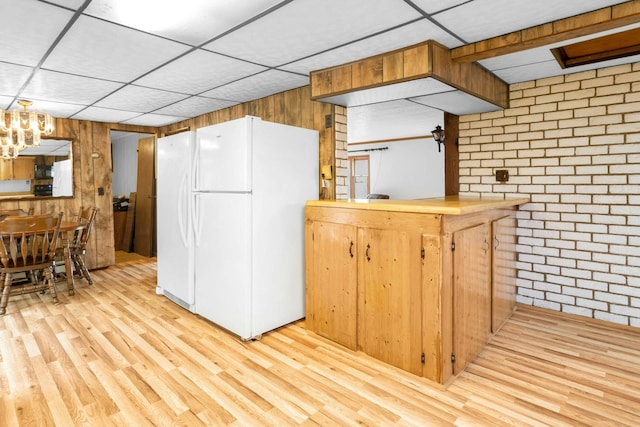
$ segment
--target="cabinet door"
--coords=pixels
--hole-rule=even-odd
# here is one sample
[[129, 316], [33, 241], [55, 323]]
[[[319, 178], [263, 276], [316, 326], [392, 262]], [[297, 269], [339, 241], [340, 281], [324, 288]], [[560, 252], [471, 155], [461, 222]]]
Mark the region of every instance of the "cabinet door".
[[12, 180], [13, 178], [13, 160], [11, 159], [0, 159], [0, 180]]
[[357, 268], [356, 227], [344, 224], [315, 221], [307, 225], [306, 237], [307, 241], [306, 262], [307, 266], [306, 313], [306, 327], [314, 332], [355, 350], [357, 341]]
[[453, 254], [453, 351], [455, 355], [455, 362], [453, 368], [454, 375], [462, 371], [466, 366], [482, 349], [489, 338], [491, 327], [490, 243], [490, 222], [452, 233], [455, 247]]
[[421, 233], [392, 230], [361, 229], [360, 252], [359, 287], [361, 294], [359, 317], [359, 348], [373, 357], [418, 375], [422, 374], [421, 353], [422, 349], [421, 290]]
[[32, 157], [19, 157], [13, 160], [13, 180], [30, 180], [34, 179], [35, 171], [35, 159]]
[[511, 216], [499, 219], [493, 222], [492, 239], [493, 250], [492, 261], [492, 332], [495, 333], [511, 315], [515, 307], [516, 301], [516, 230], [515, 217]]

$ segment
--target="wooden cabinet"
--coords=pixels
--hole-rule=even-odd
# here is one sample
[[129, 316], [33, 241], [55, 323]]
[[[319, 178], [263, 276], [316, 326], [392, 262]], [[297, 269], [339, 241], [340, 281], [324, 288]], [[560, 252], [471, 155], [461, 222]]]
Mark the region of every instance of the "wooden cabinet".
[[34, 179], [35, 169], [35, 159], [32, 157], [28, 157], [18, 157], [15, 159], [0, 159], [0, 180], [30, 180]]
[[422, 347], [420, 294], [421, 290], [421, 234], [407, 230], [360, 228], [361, 241], [359, 255], [358, 287], [361, 295], [358, 313], [359, 329], [359, 348], [371, 356], [408, 371], [421, 375], [422, 371], [421, 355]]
[[22, 156], [13, 160], [13, 180], [30, 180], [34, 179], [35, 175], [35, 161], [34, 157], [22, 157]]
[[491, 333], [491, 265], [490, 239], [491, 225], [487, 223], [483, 223], [453, 233], [453, 355], [453, 374], [459, 374], [467, 365], [482, 349], [486, 343]]
[[514, 311], [516, 303], [516, 263], [517, 259], [516, 254], [516, 218], [512, 215], [498, 219], [492, 223], [492, 332], [496, 333]]
[[[333, 207], [328, 203], [322, 206], [306, 206], [306, 287], [307, 329], [339, 343], [405, 370], [441, 383], [458, 373], [482, 350], [493, 330], [511, 314], [515, 300], [515, 225], [513, 209], [497, 209], [465, 215], [448, 215], [351, 207]], [[500, 243], [494, 249], [496, 238]]]
[[306, 324], [308, 328], [320, 335], [331, 339], [351, 349], [356, 350], [357, 330], [356, 316], [357, 308], [357, 228], [346, 224], [317, 221], [307, 223], [306, 236], [306, 252], [314, 254], [313, 263], [307, 263], [307, 278], [316, 285], [306, 289], [306, 305], [307, 309]]

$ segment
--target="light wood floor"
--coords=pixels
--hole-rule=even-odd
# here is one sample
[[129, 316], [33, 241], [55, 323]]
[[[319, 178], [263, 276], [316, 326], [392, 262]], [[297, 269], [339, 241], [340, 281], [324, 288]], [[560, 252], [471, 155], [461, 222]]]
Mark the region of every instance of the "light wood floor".
[[52, 304], [48, 295], [31, 294], [10, 299], [6, 315], [0, 318], [0, 425], [100, 426], [301, 425], [493, 426], [640, 426], [640, 332], [521, 307], [468, 369], [445, 388], [343, 348], [306, 331], [302, 321], [264, 335], [261, 341], [244, 343], [155, 293], [156, 264], [151, 260], [129, 262], [92, 272], [96, 284], [90, 288], [83, 280], [78, 282], [76, 295], [69, 298], [61, 285], [59, 305]]

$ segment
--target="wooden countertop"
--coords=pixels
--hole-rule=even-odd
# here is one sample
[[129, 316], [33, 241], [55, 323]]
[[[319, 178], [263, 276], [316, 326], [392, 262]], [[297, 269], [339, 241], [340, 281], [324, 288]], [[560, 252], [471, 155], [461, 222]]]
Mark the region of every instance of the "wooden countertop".
[[352, 208], [357, 209], [434, 214], [457, 215], [462, 215], [495, 209], [522, 205], [529, 202], [529, 198], [497, 198], [462, 196], [445, 196], [447, 197], [430, 198], [410, 200], [380, 199], [323, 200], [313, 200], [307, 201], [307, 206]]

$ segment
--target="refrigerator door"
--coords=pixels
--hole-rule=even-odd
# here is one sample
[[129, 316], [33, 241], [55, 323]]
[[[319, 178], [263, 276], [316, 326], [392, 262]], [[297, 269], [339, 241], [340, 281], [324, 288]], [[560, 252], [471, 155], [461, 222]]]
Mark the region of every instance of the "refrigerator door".
[[156, 160], [157, 188], [157, 261], [158, 277], [157, 294], [163, 294], [175, 302], [192, 311], [195, 303], [193, 261], [193, 237], [191, 232], [190, 197], [189, 186], [191, 153], [195, 139], [195, 132], [184, 132], [178, 134], [158, 139]]
[[250, 293], [252, 275], [251, 262], [251, 195], [247, 193], [193, 193], [194, 201], [196, 245], [195, 267], [196, 271], [196, 313], [239, 336], [243, 339], [252, 338], [251, 329], [251, 302]]
[[251, 123], [256, 118], [250, 117], [234, 120], [211, 126], [198, 129], [196, 148], [194, 154], [194, 170], [193, 185], [194, 191], [208, 192], [206, 191], [245, 192], [251, 191]]
[[252, 298], [253, 334], [260, 334], [304, 317], [305, 313], [304, 215], [304, 207], [307, 200], [317, 199], [319, 186], [318, 179], [318, 131], [310, 130], [263, 121], [254, 123], [253, 157], [253, 171], [254, 183], [252, 195], [253, 219], [253, 238], [252, 243], [254, 280], [252, 286]]

